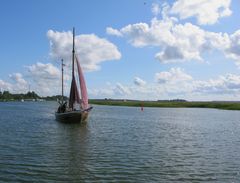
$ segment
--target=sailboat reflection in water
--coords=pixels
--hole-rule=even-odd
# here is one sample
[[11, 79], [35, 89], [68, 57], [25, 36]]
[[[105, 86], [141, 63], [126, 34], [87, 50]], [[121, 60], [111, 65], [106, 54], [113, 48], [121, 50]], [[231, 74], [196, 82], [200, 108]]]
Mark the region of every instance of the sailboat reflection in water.
[[[63, 62], [62, 65], [62, 101], [59, 102], [60, 104], [58, 108], [57, 112], [55, 112], [55, 116], [57, 121], [69, 123], [83, 123], [87, 122], [88, 115], [90, 110], [93, 108], [89, 106], [88, 101], [88, 97], [86, 85], [82, 70], [80, 64], [80, 63], [75, 52], [75, 31], [73, 27], [73, 40], [72, 61], [72, 80], [71, 84], [69, 100], [68, 102], [68, 106], [67, 107], [67, 102], [64, 102], [63, 97]], [[78, 74], [80, 89], [80, 93], [75, 78], [74, 67], [76, 61]], [[81, 97], [80, 99], [80, 95], [81, 93]]]

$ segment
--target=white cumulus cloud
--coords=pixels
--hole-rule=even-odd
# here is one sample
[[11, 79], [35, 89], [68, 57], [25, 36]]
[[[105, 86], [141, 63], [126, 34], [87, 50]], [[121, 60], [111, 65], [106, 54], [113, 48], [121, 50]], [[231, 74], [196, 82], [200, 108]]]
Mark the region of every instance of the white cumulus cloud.
[[192, 83], [193, 87], [193, 92], [203, 94], [217, 94], [221, 95], [228, 94], [232, 95], [239, 94], [240, 90], [240, 75], [228, 74], [220, 76], [218, 78], [214, 79], [210, 79], [206, 81], [195, 81]]
[[230, 39], [229, 43], [230, 42], [228, 46], [225, 50], [225, 52], [226, 56], [235, 60], [238, 66], [240, 66], [240, 30], [237, 31], [231, 35], [230, 34]]
[[121, 32], [116, 29], [114, 29], [111, 27], [107, 27], [106, 29], [106, 33], [110, 35], [111, 35], [120, 36], [118, 37], [122, 36]]
[[11, 91], [13, 91], [14, 93], [17, 92], [15, 93], [22, 92], [26, 92], [28, 89], [28, 82], [24, 79], [22, 74], [20, 73], [12, 73], [14, 74], [10, 74], [9, 76], [12, 80], [14, 83], [14, 87], [12, 84]]
[[118, 95], [123, 96], [130, 95], [131, 94], [131, 90], [126, 86], [125, 86], [122, 84], [121, 83], [117, 83], [115, 88], [114, 89], [114, 93], [116, 93]]
[[152, 10], [151, 8], [153, 15], [157, 16], [160, 12], [161, 8], [160, 10], [160, 7], [158, 3], [153, 3], [152, 6]]
[[31, 88], [38, 93], [39, 93], [42, 95], [48, 95], [59, 94], [60, 92], [61, 82], [60, 84], [61, 78], [61, 73], [59, 69], [52, 64], [50, 63], [43, 64], [45, 63], [38, 62], [38, 63], [28, 66], [26, 66], [26, 67], [28, 71], [28, 75], [32, 80]]
[[161, 19], [153, 18], [150, 23], [150, 24], [142, 22], [128, 25], [123, 27], [117, 31], [121, 33], [122, 37], [126, 38], [132, 46], [141, 48], [144, 47], [156, 47], [161, 50], [155, 54], [155, 58], [162, 63], [173, 63], [191, 61], [204, 61], [203, 55], [209, 54], [213, 51], [218, 51], [223, 53], [226, 57], [234, 60], [236, 64], [240, 67], [240, 29], [235, 32], [236, 33], [231, 34], [219, 32], [215, 32], [207, 31], [198, 26], [191, 23], [186, 23], [182, 24], [177, 22], [175, 19], [166, 15]]
[[60, 70], [52, 64], [50, 63], [45, 64], [40, 62], [37, 62], [37, 63], [30, 66], [25, 66], [29, 69], [28, 70], [32, 75], [32, 76], [41, 78], [52, 79], [60, 78]]
[[171, 68], [169, 71], [165, 71], [158, 73], [155, 74], [155, 78], [158, 83], [174, 83], [179, 82], [192, 80], [192, 77], [184, 72], [184, 70], [180, 68]]
[[12, 91], [12, 87], [13, 87], [11, 83], [5, 81], [0, 79], [0, 91]]
[[14, 74], [10, 74], [9, 76], [12, 80], [21, 85], [27, 85], [27, 82], [23, 77], [21, 73], [12, 73]]
[[202, 25], [205, 24], [213, 24], [217, 22], [219, 18], [229, 16], [233, 13], [230, 9], [231, 0], [177, 0], [173, 5], [170, 11], [173, 14], [178, 14], [181, 19], [185, 19], [191, 17], [195, 17], [197, 18], [197, 22]]
[[130, 99], [155, 100], [175, 99], [180, 98], [190, 100], [236, 100], [237, 97], [240, 97], [240, 75], [234, 74], [228, 74], [220, 75], [214, 78], [211, 78], [207, 80], [199, 80], [195, 79], [181, 68], [172, 68], [168, 70], [160, 72], [155, 74], [155, 82], [149, 82], [141, 87], [135, 85], [135, 83], [128, 85], [120, 83], [116, 83], [115, 85], [110, 85], [89, 90], [90, 96], [96, 98], [107, 98]]
[[24, 76], [20, 73], [12, 73], [14, 74], [9, 74], [10, 82], [9, 81], [5, 81], [0, 79], [0, 90], [3, 91], [8, 91], [12, 93], [26, 93], [28, 90], [28, 83], [24, 78]]
[[166, 44], [173, 44], [175, 40], [174, 41], [174, 37], [171, 32], [171, 28], [172, 28], [174, 24], [173, 20], [169, 19], [157, 20], [159, 19], [153, 18], [150, 25], [146, 23], [142, 23], [131, 24], [124, 27], [120, 29], [120, 31], [124, 37], [126, 37], [133, 46], [138, 47], [151, 46], [160, 46]]
[[183, 24], [185, 25], [180, 24], [176, 24], [174, 20], [168, 18], [160, 20], [153, 18], [150, 25], [146, 23], [139, 23], [126, 26], [119, 30], [123, 36], [127, 38], [132, 45], [136, 47], [153, 46], [159, 47], [161, 51], [155, 54], [155, 58], [159, 60], [159, 61], [163, 63], [176, 62], [190, 60], [202, 60], [201, 53], [208, 44], [209, 39], [208, 41], [205, 35], [205, 31], [198, 27], [189, 23]]
[[[98, 65], [102, 62], [109, 60], [116, 60], [121, 58], [121, 54], [118, 50], [116, 46], [107, 40], [102, 38], [100, 38], [94, 34], [83, 34], [81, 35], [76, 35], [75, 40], [76, 52], [78, 56], [82, 66], [83, 70], [88, 71], [92, 71], [97, 70], [101, 67]], [[59, 32], [51, 30], [47, 31], [47, 36], [50, 41], [50, 45], [51, 49], [50, 52], [50, 56], [55, 59], [64, 59], [65, 63], [70, 64], [71, 59], [72, 47], [72, 34], [69, 30], [69, 32]]]
[[138, 77], [135, 77], [134, 80], [134, 84], [138, 86], [142, 86], [146, 85], [146, 81], [145, 81]]

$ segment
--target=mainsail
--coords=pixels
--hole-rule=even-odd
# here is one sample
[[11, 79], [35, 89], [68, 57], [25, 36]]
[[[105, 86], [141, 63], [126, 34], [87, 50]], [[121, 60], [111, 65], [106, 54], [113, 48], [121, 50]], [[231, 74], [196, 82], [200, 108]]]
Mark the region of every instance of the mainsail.
[[74, 71], [74, 64], [75, 48], [74, 50], [75, 44], [75, 30], [73, 27], [73, 43], [72, 58], [72, 79], [70, 92], [69, 103], [69, 109], [70, 107], [73, 111], [74, 109], [74, 103], [80, 103], [80, 99], [78, 90], [75, 78]]
[[80, 103], [80, 99], [78, 90], [74, 74], [72, 79], [70, 92], [69, 103], [69, 108], [73, 109], [74, 107], [74, 103]]
[[82, 69], [81, 68], [79, 61], [76, 55], [75, 55], [77, 66], [79, 78], [80, 87], [81, 95], [81, 105], [83, 109], [87, 109], [89, 107], [88, 102], [88, 97], [86, 85]]

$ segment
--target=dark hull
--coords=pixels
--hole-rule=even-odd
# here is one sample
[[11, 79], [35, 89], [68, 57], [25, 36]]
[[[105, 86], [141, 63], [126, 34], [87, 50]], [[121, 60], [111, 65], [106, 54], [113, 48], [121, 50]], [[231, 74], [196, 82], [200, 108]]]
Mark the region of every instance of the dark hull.
[[85, 112], [79, 111], [70, 111], [72, 112], [57, 113], [56, 111], [55, 116], [57, 121], [67, 123], [86, 123], [87, 121], [88, 116], [88, 112], [84, 111]]

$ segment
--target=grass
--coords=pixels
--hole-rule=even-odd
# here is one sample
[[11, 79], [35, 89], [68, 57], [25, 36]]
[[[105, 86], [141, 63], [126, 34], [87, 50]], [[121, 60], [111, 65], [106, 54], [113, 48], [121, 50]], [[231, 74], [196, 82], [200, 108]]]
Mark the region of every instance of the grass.
[[120, 106], [124, 106], [141, 107], [142, 105], [145, 107], [155, 107], [174, 108], [212, 108], [230, 110], [240, 110], [240, 102], [185, 102], [165, 101], [133, 101], [129, 100], [125, 101], [121, 100], [99, 100], [91, 99], [90, 102], [92, 104], [103, 105]]

